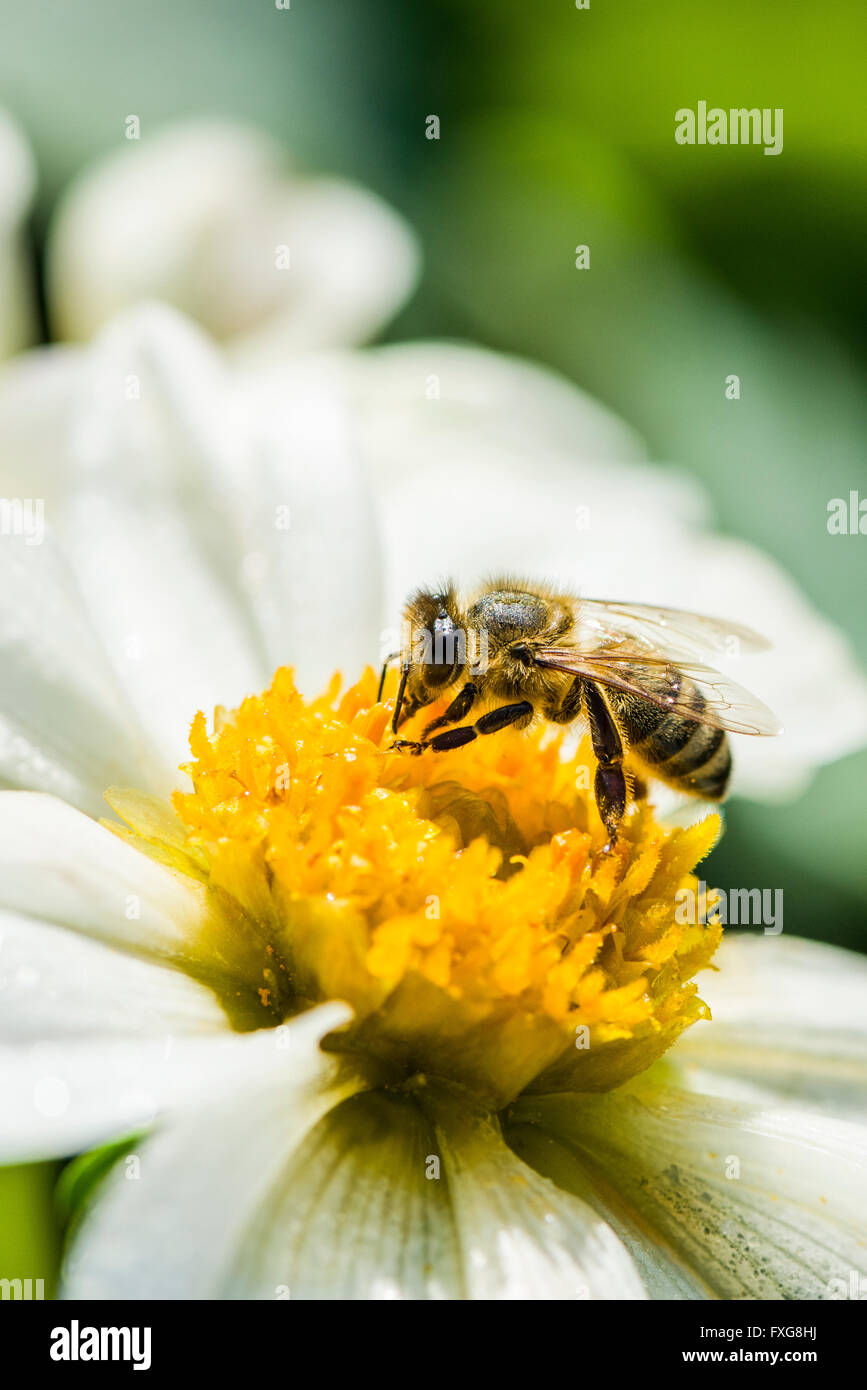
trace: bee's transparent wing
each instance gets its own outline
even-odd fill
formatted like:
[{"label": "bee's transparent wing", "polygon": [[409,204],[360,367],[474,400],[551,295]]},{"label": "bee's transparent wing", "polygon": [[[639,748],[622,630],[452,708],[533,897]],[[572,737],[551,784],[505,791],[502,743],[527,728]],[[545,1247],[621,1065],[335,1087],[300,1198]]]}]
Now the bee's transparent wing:
[{"label": "bee's transparent wing", "polygon": [[743,625],[682,610],[613,600],[578,599],[576,606],[578,618],[576,643],[584,649],[593,649],[621,641],[632,642],[647,655],[675,660],[692,655],[712,654],[729,655],[766,650],[771,645],[764,637]]},{"label": "bee's transparent wing", "polygon": [[688,719],[724,730],[753,735],[773,736],[781,732],[781,725],[769,708],[755,696],[711,667],[701,664],[670,661],[639,656],[624,656],[620,648],[613,654],[600,653],[588,654],[569,648],[546,648],[533,653],[537,665],[579,676],[646,701]]}]

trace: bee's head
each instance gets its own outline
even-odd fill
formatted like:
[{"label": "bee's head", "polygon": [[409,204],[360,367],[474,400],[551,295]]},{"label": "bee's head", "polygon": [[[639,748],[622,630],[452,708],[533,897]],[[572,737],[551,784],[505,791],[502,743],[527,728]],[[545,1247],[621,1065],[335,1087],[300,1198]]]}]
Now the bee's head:
[{"label": "bee's head", "polygon": [[420,703],[428,702],[440,691],[456,681],[466,665],[467,657],[465,621],[454,588],[450,585],[434,591],[420,590],[412,597],[405,610],[402,650],[404,664],[410,667],[413,692]]}]

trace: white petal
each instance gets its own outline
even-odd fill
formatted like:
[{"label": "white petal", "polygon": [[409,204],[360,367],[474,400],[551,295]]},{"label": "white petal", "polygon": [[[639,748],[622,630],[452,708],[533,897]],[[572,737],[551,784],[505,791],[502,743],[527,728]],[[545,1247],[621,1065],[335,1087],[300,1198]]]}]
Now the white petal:
[{"label": "white petal", "polygon": [[[181,314],[163,305],[145,302],[113,319],[88,348],[56,345],[26,353],[0,370],[0,463],[4,485],[17,492],[46,494],[51,524],[57,525],[66,497],[84,485],[98,483],[122,493],[151,497],[178,494],[186,504],[198,499],[244,443],[233,432],[229,377],[219,355],[205,335]],[[202,527],[207,516],[192,519]]]},{"label": "white petal", "polygon": [[470,1115],[446,1099],[435,1102],[436,1134],[451,1197],[467,1296],[476,1299],[550,1299],[565,1300],[640,1299],[647,1296],[627,1251],[610,1226],[583,1200],[563,1191],[520,1161],[505,1144],[494,1121]]},{"label": "white petal", "polygon": [[109,830],[55,798],[35,793],[0,791],[0,908],[69,928],[129,952],[180,969],[213,990],[234,1026],[242,1031],[275,1024],[280,1006],[270,998],[275,985],[273,948],[266,931],[236,905],[217,896],[202,882],[163,866]]},{"label": "white petal", "polygon": [[174,970],[147,962],[62,929],[0,910],[0,1091],[3,1097],[0,1155],[5,1163],[72,1152],[145,1121],[162,1065],[167,1075],[159,1082],[162,1094],[178,1038],[229,1030],[225,1015],[212,992]]},{"label": "white petal", "polygon": [[[149,505],[96,492],[80,495],[70,507],[66,546],[91,618],[121,684],[163,766],[174,769],[189,758],[188,733],[192,717],[201,709],[210,721],[215,705],[237,706],[246,695],[263,687],[265,672],[236,605],[221,588],[210,567],[193,548],[189,529],[176,508],[156,502]],[[181,784],[176,771],[164,789]]]},{"label": "white petal", "polygon": [[319,692],[338,668],[350,681],[378,657],[380,645],[381,571],[379,539],[369,484],[331,366],[315,360],[263,370],[248,377],[237,406],[254,434],[253,455],[234,488],[239,500],[233,515],[245,549],[244,588],[261,630],[270,668],[291,663],[301,688],[311,695]]},{"label": "white petal", "polygon": [[[238,587],[242,556],[231,527],[231,500],[223,497],[227,454],[235,458],[241,446],[229,427],[231,409],[221,365],[207,342],[175,313],[149,306],[112,325],[89,353],[37,354],[26,370],[9,371],[0,387],[0,446],[6,474],[39,478],[46,487],[46,512],[64,547],[108,661],[165,769],[160,786],[178,785],[177,764],[186,757],[188,724],[199,708],[210,714],[216,704],[232,705],[264,683],[267,675],[254,622]],[[36,399],[45,407],[36,413],[30,408]]]},{"label": "white petal", "polygon": [[[378,539],[369,487],[331,366],[315,361],[276,367],[233,382],[202,336],[175,313],[152,305],[119,318],[102,336],[94,349],[96,375],[112,372],[118,381],[132,370],[142,389],[141,413],[119,400],[112,411],[99,410],[104,436],[91,463],[99,463],[99,498],[72,497],[64,533],[91,603],[106,623],[115,650],[119,631],[147,638],[153,657],[142,656],[144,683],[132,676],[131,693],[153,725],[183,732],[196,709],[231,704],[260,687],[277,665],[292,664],[305,690],[316,694],[339,665],[350,676],[378,654],[379,583]],[[112,459],[127,458],[126,480],[120,495]],[[116,595],[99,581],[105,571],[119,574]],[[163,459],[163,478],[154,478],[153,457]],[[173,579],[179,591],[167,598],[163,590]],[[140,624],[135,614],[144,604],[148,609]]]},{"label": "white petal", "polygon": [[[180,1299],[221,1296],[236,1274],[236,1252],[258,1208],[267,1198],[287,1161],[320,1118],[356,1087],[339,1079],[334,1060],[318,1050],[319,1039],[348,1018],[344,1005],[326,1005],[277,1029],[202,1045],[198,1054],[201,1095],[175,1093],[184,1110],[135,1150],[141,1160],[141,1177],[133,1182],[117,1171],[109,1178],[75,1242],[64,1274],[67,1297]],[[275,1287],[267,1296],[279,1297]]]},{"label": "white petal", "polygon": [[251,338],[260,330],[271,352],[357,341],[375,331],[401,303],[415,279],[417,256],[411,233],[399,217],[375,196],[342,181],[298,179],[284,173],[282,151],[264,132],[227,122],[193,121],[175,125],[95,165],[68,192],[49,236],[50,303],[59,337],[87,338],[116,311],[142,298],[159,298],[183,309],[220,339]]},{"label": "white petal", "polygon": [[414,1299],[462,1297],[463,1285],[447,1182],[426,1176],[430,1155],[436,1152],[433,1132],[414,1102],[374,1091],[352,1099],[323,1117],[285,1164],[235,1252],[220,1291],[222,1297],[274,1298],[282,1286],[295,1299]]},{"label": "white petal", "polygon": [[[324,1094],[280,1096],[261,1083],[252,1093],[233,1095],[230,1107],[201,1111],[166,1129],[141,1150],[143,1182],[131,1185],[118,1175],[97,1202],[74,1255],[68,1293],[75,1297],[117,1297],[351,1299],[406,1298],[641,1298],[644,1294],[627,1253],[606,1225],[583,1202],[558,1190],[514,1157],[491,1123],[468,1122],[451,1110],[432,1127],[412,1099],[383,1092],[366,1092],[333,1109]],[[166,1242],[183,1212],[184,1239]]]},{"label": "white petal", "polygon": [[715,960],[720,970],[703,974],[698,985],[702,997],[711,1006],[712,1022],[698,1024],[682,1035],[670,1057],[691,1089],[755,1100],[772,1100],[785,1096],[835,1115],[863,1116],[867,1079],[867,960],[854,952],[781,934],[761,936],[729,931]]},{"label": "white petal", "polygon": [[[433,1140],[416,1107],[381,1094],[364,1095],[334,1109],[344,1091],[305,1089],[287,1074],[279,1088],[258,1086],[170,1125],[141,1149],[144,1183],[131,1185],[118,1178],[98,1201],[68,1275],[69,1296],[131,1297],[296,1299],[459,1296],[460,1283],[446,1186],[425,1180],[425,1155]],[[167,1256],[161,1246],[181,1218],[184,1233]]]},{"label": "white petal", "polygon": [[108,785],[134,785],[155,790],[160,784],[158,758],[148,750],[88,618],[77,586],[50,533],[38,537],[34,532],[32,546],[26,536],[5,538],[0,554],[0,784],[47,791],[60,796],[95,817],[106,812],[102,793]]},{"label": "white petal", "polygon": [[27,917],[0,909],[0,1037],[5,1043],[50,1041],[101,1036],[121,1037],[160,1032],[226,1031],[226,1017],[212,992],[167,965],[142,960],[109,944]]},{"label": "white petal", "polygon": [[78,348],[53,345],[25,352],[0,367],[0,486],[4,495],[44,499],[46,522],[54,528],[58,521],[58,501],[70,487],[74,487],[89,467],[89,441],[78,423],[79,412],[93,406],[94,380],[87,353]]},{"label": "white petal", "polygon": [[192,956],[197,934],[209,916],[204,886],[170,871],[137,851],[104,827],[54,797],[28,792],[0,791],[0,907],[72,929],[130,950],[179,962]]},{"label": "white petal", "polygon": [[633,1261],[649,1297],[653,1299],[706,1299],[712,1297],[712,1290],[657,1230],[650,1243],[646,1223],[640,1213],[594,1170],[591,1156],[585,1155],[554,1131],[534,1123],[508,1122],[503,1129],[513,1151],[525,1162],[565,1191],[573,1194],[589,1205],[611,1228],[626,1248]]},{"label": "white petal", "polygon": [[277,664],[292,664],[305,690],[316,693],[339,666],[350,679],[379,652],[379,584],[378,541],[369,488],[331,367],[315,364],[273,369],[235,387],[206,340],[177,314],[159,306],[144,306],[114,322],[88,352],[37,354],[0,378],[0,460],[16,486],[29,475],[46,488],[46,511],[63,543],[114,673],[159,757],[162,790],[178,783],[175,768],[185,758],[188,724],[197,710],[232,705],[264,685]]},{"label": "white petal", "polygon": [[36,326],[35,298],[32,272],[25,240],[25,223],[35,194],[36,182],[35,164],[21,132],[6,113],[0,109],[0,360],[15,353],[32,341]]},{"label": "white petal", "polygon": [[647,1259],[669,1264],[672,1250],[715,1297],[763,1299],[831,1298],[840,1279],[847,1286],[851,1271],[867,1270],[864,1213],[867,1202],[867,1130],[796,1109],[754,1106],[657,1085],[652,1074],[605,1096],[560,1096],[520,1102],[514,1114],[539,1125],[575,1150],[601,1185],[632,1211],[634,1225],[644,1222]]},{"label": "white petal", "polygon": [[[596,533],[579,531],[579,506],[587,506],[600,529],[617,520],[626,527],[624,542],[637,543],[647,513],[659,517],[670,538],[678,534],[678,521],[695,514],[693,493],[675,481],[661,482],[633,465],[643,454],[636,439],[599,406],[552,374],[506,358],[453,344],[423,343],[404,348],[388,348],[344,361],[347,388],[357,413],[361,438],[380,509],[387,565],[386,611],[389,624],[396,625],[403,602],[414,586],[450,575],[466,586],[492,570],[519,570],[556,580],[569,576],[574,584],[577,565]],[[622,508],[622,495],[632,496],[635,506]]]}]

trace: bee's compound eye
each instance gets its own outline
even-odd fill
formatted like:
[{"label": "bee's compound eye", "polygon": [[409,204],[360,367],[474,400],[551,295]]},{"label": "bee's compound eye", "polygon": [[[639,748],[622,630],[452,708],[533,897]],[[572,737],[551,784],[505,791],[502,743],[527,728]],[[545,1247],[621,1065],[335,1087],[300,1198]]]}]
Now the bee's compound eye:
[{"label": "bee's compound eye", "polygon": [[455,671],[456,666],[463,664],[464,659],[463,646],[463,634],[457,627],[452,617],[446,613],[441,613],[434,621],[432,627],[432,638],[429,676],[443,678]]}]

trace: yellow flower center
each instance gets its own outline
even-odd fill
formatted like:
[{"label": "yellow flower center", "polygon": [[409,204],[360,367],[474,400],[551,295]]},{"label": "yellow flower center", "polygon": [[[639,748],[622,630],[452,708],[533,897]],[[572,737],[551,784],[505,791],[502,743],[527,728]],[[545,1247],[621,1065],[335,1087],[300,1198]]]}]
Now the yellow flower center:
[{"label": "yellow flower center", "polygon": [[[340,697],[338,677],[324,696],[305,703],[287,670],[280,670],[266,693],[248,698],[231,714],[217,710],[213,734],[199,713],[190,730],[192,792],[175,794],[176,822],[134,792],[108,795],[142,847],[207,885],[212,956],[220,963],[253,959],[259,1024],[274,1024],[317,1001],[343,999],[356,1011],[354,1021],[328,1045],[377,1060],[395,1080],[428,1074],[465,1086],[491,1105],[502,1105],[523,1090],[606,1090],[648,1066],[697,1018],[709,1016],[691,978],[710,961],[720,939],[719,926],[677,922],[675,893],[698,886],[689,873],[716,841],[720,823],[714,815],[687,829],[662,830],[644,801],[633,807],[612,850],[592,797],[592,759],[586,742],[567,755],[563,735],[544,727],[526,734],[506,731],[453,751],[413,757],[391,752],[390,705],[376,703],[376,680],[371,669]],[[419,725],[439,713],[444,704],[422,712]]]}]

